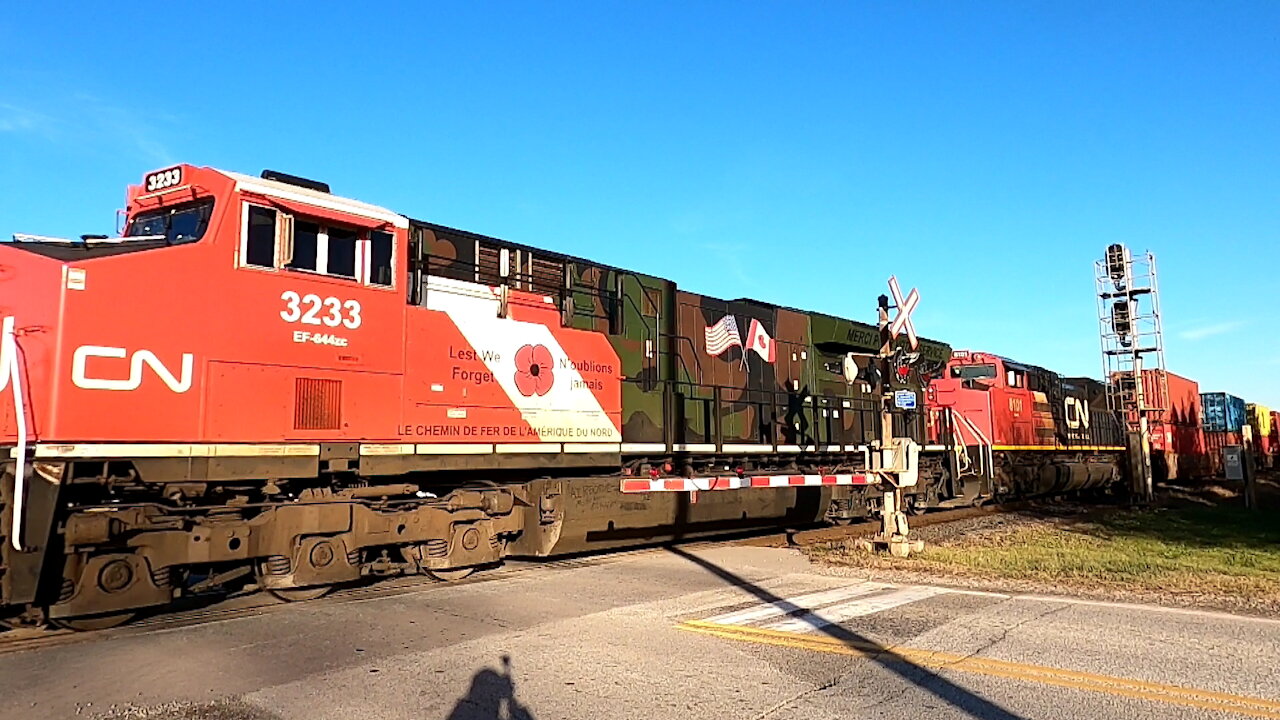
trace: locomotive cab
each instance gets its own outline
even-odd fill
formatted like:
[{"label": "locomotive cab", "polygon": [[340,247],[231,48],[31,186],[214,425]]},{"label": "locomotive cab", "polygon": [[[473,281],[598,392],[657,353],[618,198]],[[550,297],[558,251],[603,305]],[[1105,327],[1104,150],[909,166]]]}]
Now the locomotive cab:
[{"label": "locomotive cab", "polygon": [[[186,443],[317,440],[344,429],[343,409],[330,384],[351,379],[353,398],[396,391],[384,374],[401,372],[402,357],[377,347],[399,347],[403,312],[398,268],[408,220],[389,211],[334,196],[313,186],[183,165],[146,175],[142,184],[130,187],[123,236],[116,238],[87,237],[82,243],[24,238],[2,249],[0,267],[25,291],[4,293],[3,315],[14,318],[18,345],[25,354],[39,353],[50,360],[28,366],[53,369],[49,377],[33,378],[28,399],[33,440],[76,446],[117,442]],[[0,434],[13,434],[12,418],[0,417]],[[298,376],[305,374],[313,390],[305,390]]]},{"label": "locomotive cab", "polygon": [[958,433],[976,445],[1007,444],[1032,444],[1035,440],[1036,425],[1031,414],[1037,402],[1028,386],[1029,378],[1028,368],[996,355],[966,351],[956,351],[948,364],[943,377],[935,381],[937,407],[948,409],[959,417]]},{"label": "locomotive cab", "polygon": [[[5,603],[31,602],[58,504],[111,502],[160,495],[181,503],[207,491],[207,484],[253,477],[315,477],[322,469],[350,469],[360,460],[357,440],[390,435],[404,362],[404,257],[408,220],[388,210],[332,195],[324,187],[280,175],[258,178],[184,164],[149,174],[129,190],[121,237],[83,236],[79,242],[24,234],[0,246],[0,480],[0,537],[9,553],[0,581]],[[122,588],[112,601],[150,604],[167,595],[158,581],[147,591]],[[246,535],[218,550],[230,560],[250,552]],[[129,577],[142,577],[141,560],[129,557]],[[76,598],[68,598],[58,612],[77,614]],[[390,407],[391,420],[377,412]]]}]

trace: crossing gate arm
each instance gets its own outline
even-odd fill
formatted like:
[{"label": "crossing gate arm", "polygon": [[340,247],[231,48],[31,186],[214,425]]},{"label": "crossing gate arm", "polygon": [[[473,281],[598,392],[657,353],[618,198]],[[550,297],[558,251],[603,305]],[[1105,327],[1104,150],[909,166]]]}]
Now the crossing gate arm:
[{"label": "crossing gate arm", "polygon": [[817,475],[722,476],[697,478],[622,479],[620,488],[622,493],[681,492],[695,492],[800,487],[871,485],[877,483],[871,476],[859,473],[853,474]]}]

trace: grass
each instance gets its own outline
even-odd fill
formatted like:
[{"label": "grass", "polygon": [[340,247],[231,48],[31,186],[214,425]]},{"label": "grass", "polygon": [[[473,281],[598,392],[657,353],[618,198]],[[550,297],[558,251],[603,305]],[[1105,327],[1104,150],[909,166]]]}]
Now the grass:
[{"label": "grass", "polygon": [[1117,510],[1092,512],[1081,517],[1022,516],[995,527],[982,527],[929,543],[924,552],[908,560],[890,560],[860,553],[845,543],[816,548],[814,558],[831,564],[921,571],[936,574],[1028,582],[1069,589],[1080,588],[1141,591],[1145,594],[1214,596],[1231,598],[1261,607],[1280,607],[1280,515],[1273,511],[1250,512],[1229,505],[1205,506],[1184,504],[1144,511]]}]

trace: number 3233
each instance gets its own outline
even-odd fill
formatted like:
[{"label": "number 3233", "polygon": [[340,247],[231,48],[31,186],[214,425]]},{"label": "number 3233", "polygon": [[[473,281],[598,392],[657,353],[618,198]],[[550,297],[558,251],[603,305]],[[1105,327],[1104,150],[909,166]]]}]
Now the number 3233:
[{"label": "number 3233", "polygon": [[322,298],[315,294],[300,295],[291,289],[281,294],[280,299],[286,303],[286,308],[279,313],[283,321],[291,323],[298,322],[302,324],[333,327],[343,326],[354,330],[362,325],[361,304],[355,300],[343,301],[334,297]]}]

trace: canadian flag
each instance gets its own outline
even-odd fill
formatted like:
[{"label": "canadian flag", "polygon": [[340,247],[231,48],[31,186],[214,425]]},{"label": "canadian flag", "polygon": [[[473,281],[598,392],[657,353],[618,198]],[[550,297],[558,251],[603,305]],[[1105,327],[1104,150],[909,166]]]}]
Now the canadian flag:
[{"label": "canadian flag", "polygon": [[753,350],[769,363],[774,363],[776,359],[775,341],[768,334],[759,320],[753,319],[749,329],[746,346],[748,350]]}]

